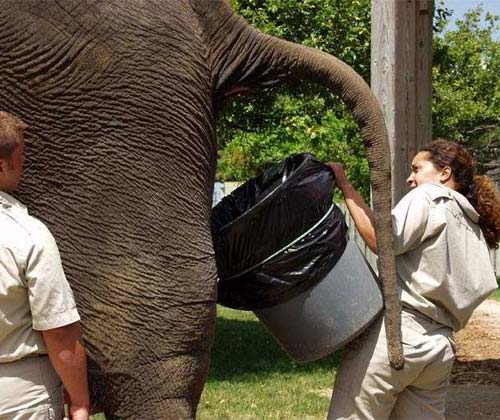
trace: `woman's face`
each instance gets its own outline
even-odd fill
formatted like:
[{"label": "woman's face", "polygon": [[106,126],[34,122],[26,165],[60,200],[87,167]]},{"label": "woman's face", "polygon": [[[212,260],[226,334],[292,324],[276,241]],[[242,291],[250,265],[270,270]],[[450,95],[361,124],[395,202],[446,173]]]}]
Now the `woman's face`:
[{"label": "woman's face", "polygon": [[429,159],[429,152],[423,151],[425,152],[419,152],[414,158],[412,162],[410,175],[406,180],[410,188],[414,188],[420,185],[431,182],[440,183],[446,182],[445,176],[447,175],[443,173],[443,170],[438,170],[434,165]]}]

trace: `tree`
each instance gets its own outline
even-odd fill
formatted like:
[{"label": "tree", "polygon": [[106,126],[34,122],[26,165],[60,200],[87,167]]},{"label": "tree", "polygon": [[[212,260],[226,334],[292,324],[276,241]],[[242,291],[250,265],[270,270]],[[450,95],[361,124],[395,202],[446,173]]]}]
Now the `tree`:
[{"label": "tree", "polygon": [[500,153],[500,87],[499,83],[500,65],[500,40],[498,42],[499,16],[484,12],[480,6],[467,12],[463,20],[457,20],[455,30],[446,30],[448,21],[444,19],[438,27],[434,37],[433,93],[433,127],[434,137],[444,137],[459,141],[472,151],[478,163],[481,172],[485,171],[491,166],[499,166],[498,157]]},{"label": "tree", "polygon": [[[369,194],[369,173],[365,150],[357,126],[340,100],[322,87],[306,83],[259,93],[242,101],[234,101],[224,108],[219,123],[220,156],[217,177],[227,180],[245,180],[293,153],[306,151],[313,152],[319,159],[343,162],[354,185],[368,198]],[[447,30],[451,13],[442,3],[436,6],[434,28],[433,103],[433,136],[453,139],[461,142],[474,153],[482,172],[492,167],[499,168],[500,162],[494,161],[500,156],[499,133],[500,86],[498,82],[500,71],[500,53],[498,37],[499,17],[484,12],[481,7],[469,11],[455,30]],[[267,33],[323,50],[336,56],[349,64],[369,83],[370,77],[370,0],[233,0],[234,9],[253,25]]]},{"label": "tree", "polygon": [[[218,178],[237,180],[244,180],[293,153],[311,151],[321,160],[343,161],[354,183],[365,195],[369,196],[369,173],[365,147],[361,140],[358,127],[339,99],[324,88],[311,84],[303,84],[279,88],[251,97],[244,101],[235,101],[227,105],[222,113],[219,124],[220,157],[218,171]],[[370,64],[370,0],[307,0],[292,2],[285,0],[233,0],[235,10],[256,27],[269,34],[326,51],[347,62],[369,82]]]}]

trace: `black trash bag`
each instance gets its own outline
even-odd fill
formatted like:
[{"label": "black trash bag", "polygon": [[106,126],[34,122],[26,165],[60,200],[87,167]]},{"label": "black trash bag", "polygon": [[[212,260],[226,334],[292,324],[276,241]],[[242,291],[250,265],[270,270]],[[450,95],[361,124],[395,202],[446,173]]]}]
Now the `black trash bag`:
[{"label": "black trash bag", "polygon": [[289,157],[282,162],[243,184],[213,208],[211,227],[219,278],[218,287],[218,302],[231,308],[247,310],[263,309],[284,302],[297,296],[324,278],[335,265],[345,249],[347,238],[347,227],[342,212],[332,201],[335,182],[334,175],[329,168],[310,154],[297,154]]}]

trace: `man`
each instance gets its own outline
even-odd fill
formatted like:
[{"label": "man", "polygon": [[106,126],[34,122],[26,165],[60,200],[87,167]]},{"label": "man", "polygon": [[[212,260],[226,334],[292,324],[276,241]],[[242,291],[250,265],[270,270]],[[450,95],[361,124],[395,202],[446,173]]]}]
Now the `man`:
[{"label": "man", "polygon": [[44,224],[29,215],[26,208],[9,194],[15,190],[21,178],[24,158],[24,125],[21,120],[5,112],[0,112],[0,420],[15,419],[62,419],[62,383],[70,404],[70,418],[77,420],[88,419],[89,403],[86,356],[81,340],[78,314],[71,289],[65,277],[56,243]]}]

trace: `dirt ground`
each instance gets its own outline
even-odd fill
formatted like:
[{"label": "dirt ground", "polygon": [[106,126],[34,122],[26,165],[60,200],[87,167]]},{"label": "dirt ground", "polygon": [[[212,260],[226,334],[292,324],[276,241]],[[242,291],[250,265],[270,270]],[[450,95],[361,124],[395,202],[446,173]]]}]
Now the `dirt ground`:
[{"label": "dirt ground", "polygon": [[446,419],[453,420],[500,419],[500,302],[487,300],[477,308],[465,329],[456,334],[455,338],[458,345],[458,351],[451,378],[451,385],[447,400],[447,406]]}]

